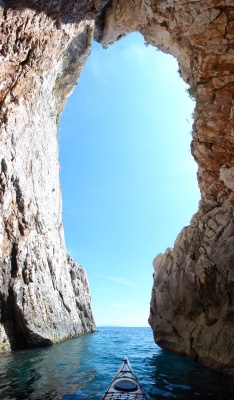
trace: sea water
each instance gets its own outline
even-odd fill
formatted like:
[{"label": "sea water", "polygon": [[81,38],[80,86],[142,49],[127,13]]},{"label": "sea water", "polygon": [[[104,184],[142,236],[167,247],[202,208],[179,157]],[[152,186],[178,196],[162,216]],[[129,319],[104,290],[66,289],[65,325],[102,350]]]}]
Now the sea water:
[{"label": "sea water", "polygon": [[100,327],[96,333],[81,336],[50,347],[16,352],[0,356],[0,400],[17,400],[21,399],[40,400],[50,400],[54,399],[75,400],[89,397],[94,400],[99,399],[104,392],[117,370],[123,357],[127,355],[136,375],[144,390],[148,399],[163,399],[230,400],[234,400],[234,379],[220,375],[214,371],[184,357],[163,351],[154,343],[151,328],[141,328]]}]

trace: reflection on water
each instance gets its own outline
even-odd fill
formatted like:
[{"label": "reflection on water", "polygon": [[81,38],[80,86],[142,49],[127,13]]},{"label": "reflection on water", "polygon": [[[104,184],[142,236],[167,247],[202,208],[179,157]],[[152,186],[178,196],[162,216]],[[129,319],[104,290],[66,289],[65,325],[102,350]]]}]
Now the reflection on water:
[{"label": "reflection on water", "polygon": [[169,397],[179,399],[203,399],[229,400],[234,399],[234,381],[232,377],[228,377],[217,373],[211,369],[204,367],[193,361],[178,355],[169,353],[164,351],[152,356],[148,363],[148,376],[151,381],[151,387],[149,392],[149,396],[154,399],[165,399],[165,397]]},{"label": "reflection on water", "polygon": [[51,347],[17,352],[0,356],[0,400],[53,400],[57,399],[74,400],[90,397],[94,400],[99,400],[116,372],[123,357],[128,356],[135,372],[149,400],[156,399],[174,398],[178,399],[201,400],[207,399],[216,400],[234,400],[234,385],[233,378],[222,376],[209,369],[203,367],[192,361],[180,356],[162,351],[159,347],[154,344],[150,328],[100,328],[98,333],[82,336]]},{"label": "reflection on water", "polygon": [[60,344],[52,347],[22,351],[0,357],[0,399],[8,400],[19,399],[60,399],[67,390],[74,392],[79,388],[82,390],[86,384],[83,378],[85,374],[92,377],[95,373],[91,368],[83,367],[82,364],[87,348],[88,336],[82,336],[80,337]]}]

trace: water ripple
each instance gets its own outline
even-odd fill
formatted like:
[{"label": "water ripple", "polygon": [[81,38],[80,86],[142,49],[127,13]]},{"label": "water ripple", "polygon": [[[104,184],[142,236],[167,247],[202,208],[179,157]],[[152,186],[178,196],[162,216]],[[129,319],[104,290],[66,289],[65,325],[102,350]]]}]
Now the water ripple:
[{"label": "water ripple", "polygon": [[57,399],[74,400],[90,397],[94,400],[100,399],[107,386],[116,372],[123,357],[127,355],[139,380],[142,385],[149,400],[153,399],[157,400],[169,398],[178,399],[201,400],[205,399],[216,400],[234,400],[234,385],[233,378],[225,377],[186,358],[163,351],[153,343],[151,328],[119,328],[100,328],[97,333],[82,336],[51,347],[17,352],[0,356],[0,400],[53,400]]}]

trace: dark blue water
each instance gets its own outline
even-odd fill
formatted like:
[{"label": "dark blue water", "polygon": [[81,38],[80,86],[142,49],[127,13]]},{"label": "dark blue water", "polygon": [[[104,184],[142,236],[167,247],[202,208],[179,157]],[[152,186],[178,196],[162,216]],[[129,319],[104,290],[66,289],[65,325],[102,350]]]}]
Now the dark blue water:
[{"label": "dark blue water", "polygon": [[123,356],[128,356],[135,373],[144,389],[148,399],[201,399],[234,400],[234,382],[233,378],[224,377],[213,371],[183,357],[164,352],[154,344],[151,328],[119,328],[99,328],[97,333],[82,336],[51,347],[18,352],[0,356],[0,400],[17,400],[21,399],[42,400],[58,399],[73,400],[90,397],[94,400],[99,399],[107,387],[118,368]]}]

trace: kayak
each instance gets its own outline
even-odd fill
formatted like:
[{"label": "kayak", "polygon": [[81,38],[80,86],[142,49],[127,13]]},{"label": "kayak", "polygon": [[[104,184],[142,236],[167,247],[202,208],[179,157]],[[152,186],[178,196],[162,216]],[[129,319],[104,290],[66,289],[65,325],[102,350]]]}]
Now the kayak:
[{"label": "kayak", "polygon": [[129,361],[126,356],[122,361],[121,365],[116,374],[102,398],[102,400],[111,400],[111,399],[115,400],[119,399],[120,400],[147,400],[147,399],[133,371]]}]

